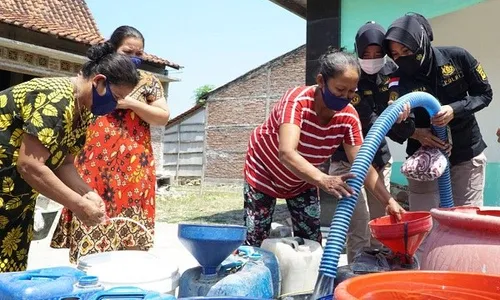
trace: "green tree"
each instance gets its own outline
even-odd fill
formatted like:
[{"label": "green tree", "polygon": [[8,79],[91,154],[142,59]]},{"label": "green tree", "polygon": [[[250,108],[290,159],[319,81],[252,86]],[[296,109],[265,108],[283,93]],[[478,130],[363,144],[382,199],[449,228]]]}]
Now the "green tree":
[{"label": "green tree", "polygon": [[206,100],[206,97],[209,92],[215,88],[215,86],[214,85],[206,84],[205,85],[198,87],[194,92],[194,97],[197,105],[201,105],[205,104]]}]

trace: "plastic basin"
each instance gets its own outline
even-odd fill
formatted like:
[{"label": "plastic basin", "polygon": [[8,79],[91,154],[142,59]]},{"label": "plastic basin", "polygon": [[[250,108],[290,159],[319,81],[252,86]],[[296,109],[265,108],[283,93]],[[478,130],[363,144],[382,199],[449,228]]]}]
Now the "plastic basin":
[{"label": "plastic basin", "polygon": [[439,300],[443,299],[464,300],[487,300],[500,299],[500,276],[475,273],[449,272],[428,271],[397,271],[393,272],[370,274],[352,278],[341,283],[335,290],[335,300],[342,300]]}]

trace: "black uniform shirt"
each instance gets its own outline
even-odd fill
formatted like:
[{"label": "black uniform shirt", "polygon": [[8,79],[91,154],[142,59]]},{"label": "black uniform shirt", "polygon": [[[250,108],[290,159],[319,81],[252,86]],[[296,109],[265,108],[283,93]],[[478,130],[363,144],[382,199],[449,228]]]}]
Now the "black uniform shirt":
[{"label": "black uniform shirt", "polygon": [[[391,95],[396,98],[414,91],[423,91],[432,94],[440,101],[441,105],[450,105],[454,111],[454,118],[448,125],[451,132],[451,139],[453,146],[449,162],[453,165],[469,160],[478,155],[485,149],[486,145],[482,138],[478,124],[474,114],[491,103],[493,93],[487,77],[480,63],[465,49],[458,47],[432,47],[433,55],[432,70],[429,76],[419,75],[413,78],[409,78],[397,72],[393,75],[393,81],[398,83],[390,88]],[[414,133],[414,128],[430,128],[430,116],[424,108],[414,108],[409,122],[404,123],[409,127],[398,132],[400,136],[408,138]],[[421,145],[417,140],[409,139],[406,151],[408,155],[412,155]]]}]

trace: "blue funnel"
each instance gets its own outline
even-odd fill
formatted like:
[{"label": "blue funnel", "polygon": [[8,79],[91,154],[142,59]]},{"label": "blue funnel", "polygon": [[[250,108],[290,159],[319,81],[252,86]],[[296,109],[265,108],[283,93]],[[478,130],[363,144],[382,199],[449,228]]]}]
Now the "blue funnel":
[{"label": "blue funnel", "polygon": [[219,265],[237,248],[245,241],[247,232],[246,227],[234,225],[211,225],[189,224],[178,224],[178,237],[181,242],[190,252],[194,256],[201,266],[203,275],[212,275],[217,274]]}]

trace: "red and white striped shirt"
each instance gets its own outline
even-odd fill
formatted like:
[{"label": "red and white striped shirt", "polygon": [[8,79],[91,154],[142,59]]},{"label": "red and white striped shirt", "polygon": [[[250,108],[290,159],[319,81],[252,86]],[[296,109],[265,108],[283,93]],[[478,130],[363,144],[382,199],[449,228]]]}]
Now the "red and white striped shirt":
[{"label": "red and white striped shirt", "polygon": [[263,193],[276,198],[290,198],[295,197],[313,186],[299,178],[279,161],[279,125],[286,123],[295,124],[301,128],[299,143],[297,150],[299,154],[316,167],[325,162],[343,142],[349,145],[358,146],[363,142],[361,126],[357,112],[350,104],[342,110],[336,113],[327,125],[321,125],[314,109],[314,95],[317,86],[303,86],[289,89],[274,107],[268,119],[260,126],[255,129],[250,137],[244,171],[245,180],[250,185]]}]

